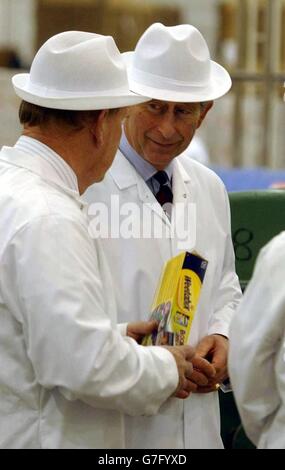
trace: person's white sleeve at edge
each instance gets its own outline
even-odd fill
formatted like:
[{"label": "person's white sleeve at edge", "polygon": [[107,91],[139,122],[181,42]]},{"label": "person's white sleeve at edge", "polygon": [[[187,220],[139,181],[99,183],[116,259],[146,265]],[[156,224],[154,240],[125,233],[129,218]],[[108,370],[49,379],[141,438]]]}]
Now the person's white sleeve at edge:
[{"label": "person's white sleeve at edge", "polygon": [[209,330],[209,334],[219,334],[228,337],[229,331],[229,326],[235,312],[242,298],[242,295],[237,275],[235,269],[235,258],[232,241],[231,230],[231,222],[229,202],[227,192],[222,184],[222,199],[219,210],[223,212],[221,219],[223,222],[223,229],[226,235],[224,254],[222,262],[222,272],[218,290],[217,290],[214,307],[214,312],[210,319]]},{"label": "person's white sleeve at edge", "polygon": [[[247,289],[243,300],[232,322],[230,330],[230,343],[229,364],[230,378],[240,414],[247,434],[254,444],[264,446],[266,442],[260,442],[265,439],[266,431],[270,426],[281,404],[280,402],[281,396],[285,397],[284,337],[285,325],[285,293],[283,287],[285,259],[285,236],[284,231],[261,251],[257,261],[253,277]],[[279,361],[283,361],[283,367],[278,366]],[[272,446],[277,445],[277,441],[268,444]],[[275,379],[278,374],[278,385]],[[276,439],[281,438],[275,435]]]},{"label": "person's white sleeve at edge", "polygon": [[[93,241],[88,239],[85,227],[78,222],[49,215],[37,219],[17,232],[13,239],[8,245],[4,259],[5,269],[4,288],[8,295],[7,303],[13,306],[12,311],[23,328],[28,358],[33,365],[37,382],[47,389],[58,387],[67,399],[79,399],[96,408],[114,409],[130,414],[155,414],[160,406],[175,390],[178,384],[178,374],[174,357],[166,349],[157,347],[144,348],[130,338],[123,338],[117,328],[112,326],[111,321],[105,311],[105,299],[109,294],[103,286],[99,272],[99,268]],[[117,318],[112,318],[114,326]]]},{"label": "person's white sleeve at edge", "polygon": [[119,323],[118,322],[117,327],[121,335],[125,337],[126,335],[127,337],[127,329],[128,323]]}]

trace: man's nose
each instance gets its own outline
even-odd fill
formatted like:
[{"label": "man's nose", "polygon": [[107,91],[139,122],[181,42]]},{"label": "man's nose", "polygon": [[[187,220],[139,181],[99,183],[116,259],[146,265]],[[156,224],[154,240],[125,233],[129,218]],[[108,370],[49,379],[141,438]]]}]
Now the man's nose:
[{"label": "man's nose", "polygon": [[158,126],[158,129],[161,134],[165,140],[169,140],[175,136],[177,132],[176,133],[175,124],[175,118],[172,114],[168,113],[162,117],[162,118]]}]

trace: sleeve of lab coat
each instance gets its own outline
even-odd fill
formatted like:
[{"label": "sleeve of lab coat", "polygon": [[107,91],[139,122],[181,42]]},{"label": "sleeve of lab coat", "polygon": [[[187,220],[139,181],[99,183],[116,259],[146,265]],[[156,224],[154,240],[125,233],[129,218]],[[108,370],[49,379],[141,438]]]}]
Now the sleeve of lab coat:
[{"label": "sleeve of lab coat", "polygon": [[231,231],[231,222],[229,201],[227,193],[224,187],[222,187],[223,193],[219,204],[220,208],[223,212],[221,218],[223,226],[222,227],[226,235],[223,262],[221,276],[217,292],[214,308],[214,312],[210,320],[209,330],[209,334],[220,334],[228,337],[230,323],[237,308],[242,298],[242,295],[238,278],[235,269],[235,257],[232,240]]},{"label": "sleeve of lab coat", "polygon": [[55,215],[38,218],[18,231],[10,245],[7,253],[10,276],[15,287],[14,312],[22,326],[27,350],[27,354],[34,368],[36,379],[43,387],[50,388],[59,387],[63,394],[71,400],[79,399],[95,407],[118,410],[133,415],[156,413],[161,405],[174,391],[178,383],[178,374],[174,358],[166,349],[157,347],[144,348],[130,338],[123,338],[116,326],[112,326],[110,319],[106,314],[104,297],[112,294],[102,283],[94,243],[88,236],[86,227],[77,221]]},{"label": "sleeve of lab coat", "polygon": [[[285,399],[284,341],[285,323],[285,292],[283,286],[285,259],[285,235],[277,238],[263,249],[258,258],[253,277],[247,289],[243,300],[233,320],[230,330],[230,342],[229,365],[230,377],[238,407],[246,432],[251,440],[257,445],[263,431],[270,422],[274,413],[279,406],[281,393]],[[278,361],[277,356],[281,357],[283,364],[278,373],[278,388],[276,378]]]}]

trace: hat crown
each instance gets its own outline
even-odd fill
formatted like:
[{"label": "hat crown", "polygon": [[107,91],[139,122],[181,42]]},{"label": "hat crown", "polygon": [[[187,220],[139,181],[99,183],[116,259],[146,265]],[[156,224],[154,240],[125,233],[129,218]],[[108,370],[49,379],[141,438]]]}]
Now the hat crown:
[{"label": "hat crown", "polygon": [[52,37],[44,43],[37,53],[33,61],[30,73],[21,73],[13,76],[12,81],[16,94],[22,99],[30,103],[48,108],[80,111],[87,110],[97,110],[117,108],[138,104],[148,100],[142,93],[138,95],[130,91],[126,66],[113,38],[93,33],[78,31],[66,31]]},{"label": "hat crown", "polygon": [[205,40],[202,35],[194,26],[185,24],[171,27],[166,27],[160,23],[156,23],[147,29],[138,42],[135,50],[133,63],[133,67],[144,72],[159,76],[179,82],[186,82],[193,85],[204,85],[209,81],[211,64],[209,50]]},{"label": "hat crown", "polygon": [[79,93],[98,92],[105,92],[114,88],[124,88],[128,91],[128,84],[126,71],[119,51],[112,37],[85,32],[75,31],[68,31],[54,36],[44,43],[37,53],[33,61],[30,73],[30,82],[33,87],[43,88],[50,92],[55,91]]}]

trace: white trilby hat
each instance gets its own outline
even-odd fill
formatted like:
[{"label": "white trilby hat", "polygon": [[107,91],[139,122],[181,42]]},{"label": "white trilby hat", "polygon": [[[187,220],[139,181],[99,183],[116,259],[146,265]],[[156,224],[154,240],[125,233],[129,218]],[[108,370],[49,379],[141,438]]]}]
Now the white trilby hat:
[{"label": "white trilby hat", "polygon": [[189,102],[196,102],[214,100],[228,92],[232,84],[230,76],[224,68],[210,59],[209,49],[203,36],[195,27],[189,24],[167,27],[160,23],[155,23],[146,30],[138,42],[134,51],[123,54],[128,70],[130,89],[135,92],[152,98],[166,101]]},{"label": "white trilby hat", "polygon": [[113,108],[134,105],[144,102],[149,99],[130,92],[127,76],[126,68],[119,51],[112,37],[85,32],[75,31],[68,31],[53,36],[39,49],[33,61],[30,72],[15,75],[12,80],[16,94],[25,101],[44,107],[57,109],[74,110],[92,110]]}]

